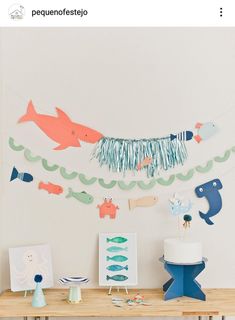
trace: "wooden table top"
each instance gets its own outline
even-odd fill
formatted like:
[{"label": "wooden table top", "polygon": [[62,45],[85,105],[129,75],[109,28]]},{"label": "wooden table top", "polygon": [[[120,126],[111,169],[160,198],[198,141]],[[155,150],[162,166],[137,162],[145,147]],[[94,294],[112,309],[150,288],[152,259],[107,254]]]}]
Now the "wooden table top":
[{"label": "wooden table top", "polygon": [[135,306],[128,306],[125,302],[122,307],[117,307],[112,304],[112,297],[132,298],[138,291],[134,289],[130,290],[128,295],[121,289],[119,293],[114,289],[111,297],[107,294],[108,290],[102,289],[82,289],[82,302],[74,305],[68,304],[66,300],[68,292],[66,289],[48,289],[44,291],[46,298],[47,306],[40,308],[34,308],[31,306],[32,294],[24,298],[22,292],[14,293],[8,290],[1,294],[0,299],[0,317],[39,316],[43,316],[58,317],[62,316],[101,317],[125,317],[178,316],[215,316],[219,315],[230,316],[235,316],[235,289],[208,289],[204,290],[207,297],[207,301],[201,301],[184,297],[167,301],[163,301],[163,293],[161,289],[142,289],[138,290],[141,295],[144,295],[145,301],[152,304],[148,306],[139,305]]}]

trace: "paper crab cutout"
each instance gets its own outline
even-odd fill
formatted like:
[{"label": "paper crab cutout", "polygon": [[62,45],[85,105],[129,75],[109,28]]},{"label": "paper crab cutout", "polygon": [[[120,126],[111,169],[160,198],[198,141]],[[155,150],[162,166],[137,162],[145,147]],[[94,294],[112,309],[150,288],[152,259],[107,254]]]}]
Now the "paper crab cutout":
[{"label": "paper crab cutout", "polygon": [[115,219],[116,217],[116,212],[119,208],[118,206],[112,203],[112,198],[104,198],[104,202],[100,205],[97,205],[97,208],[99,208],[99,214],[100,218],[105,218],[103,217],[108,216],[112,219]]}]

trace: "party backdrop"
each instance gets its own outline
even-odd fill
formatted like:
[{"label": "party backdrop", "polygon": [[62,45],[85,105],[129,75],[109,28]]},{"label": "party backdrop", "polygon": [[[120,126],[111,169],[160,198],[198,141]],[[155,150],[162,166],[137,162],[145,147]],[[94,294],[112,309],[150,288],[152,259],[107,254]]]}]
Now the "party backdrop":
[{"label": "party backdrop", "polygon": [[[47,243],[51,245],[55,283],[62,276],[79,274],[91,278],[88,287],[98,287],[98,233],[103,232],[137,233],[138,263],[138,287],[160,287],[167,277],[158,259],[162,255],[163,239],[177,235],[177,219],[171,212],[168,199],[176,192],[192,202],[192,218],[189,236],[203,242],[203,255],[208,258],[208,266],[199,278],[204,287],[235,287],[234,225],[235,221],[234,210],[235,164],[234,141],[235,93],[234,89],[235,71],[235,29],[154,28],[44,29],[24,29],[1,29],[1,36],[1,125],[0,158],[1,236],[0,280],[2,289],[8,288],[10,283],[7,251],[9,247]],[[201,134],[199,123],[203,123],[214,122],[219,129],[214,135],[199,142],[194,138],[179,142],[184,153],[182,162],[157,173],[144,168],[152,163],[150,158],[132,165],[134,169],[114,173],[105,163],[100,167],[100,160],[93,156],[97,141],[103,136],[118,139],[152,139],[189,131],[195,136]],[[31,99],[37,113],[56,117],[56,108],[63,110],[72,122],[85,126],[97,132],[90,141],[79,128],[79,145],[53,150],[59,144],[45,134],[34,121],[17,122],[25,113]],[[219,178],[223,187],[219,191],[222,201],[210,214],[217,213],[211,219],[213,225],[206,224],[198,212],[208,213],[208,199],[195,195],[195,188]],[[105,202],[113,205],[113,212],[99,209]],[[9,183],[14,165],[18,173],[14,172],[14,179]],[[33,180],[29,176],[17,175],[21,173],[30,174]]]}]

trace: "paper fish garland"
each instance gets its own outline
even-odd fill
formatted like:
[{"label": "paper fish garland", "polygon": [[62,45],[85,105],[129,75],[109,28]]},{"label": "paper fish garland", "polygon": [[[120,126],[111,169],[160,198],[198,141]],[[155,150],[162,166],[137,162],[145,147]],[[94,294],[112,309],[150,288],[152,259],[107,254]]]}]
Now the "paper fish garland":
[{"label": "paper fish garland", "polygon": [[100,218],[105,218],[103,217],[108,216],[112,219],[115,219],[116,217],[116,212],[119,208],[118,206],[113,204],[112,201],[112,199],[109,199],[105,198],[103,203],[101,205],[97,205],[97,208],[99,208],[99,214]]},{"label": "paper fish garland", "polygon": [[53,140],[59,144],[54,150],[61,150],[65,149],[69,147],[80,147],[80,140],[89,143],[95,143],[100,140],[103,136],[101,133],[85,126],[72,122],[68,116],[60,109],[56,107],[57,116],[52,116],[40,114],[36,112],[32,101],[30,101],[27,109],[27,113],[19,119],[19,123],[30,121],[33,121],[49,138]]},{"label": "paper fish garland", "polygon": [[176,215],[184,214],[190,211],[192,207],[192,204],[190,200],[186,201],[188,202],[186,204],[184,200],[180,195],[179,196],[176,192],[173,197],[174,198],[169,199],[170,208],[172,215],[178,216]]},{"label": "paper fish garland", "polygon": [[116,272],[117,271],[125,270],[128,271],[128,265],[124,266],[118,265],[111,265],[106,268],[106,269],[110,271]]},{"label": "paper fish garland", "polygon": [[118,244],[127,242],[127,238],[121,237],[113,237],[115,238],[110,238],[112,239],[108,238],[106,239],[107,243],[113,242],[114,243],[120,243]]},{"label": "paper fish garland", "polygon": [[52,183],[47,183],[47,184],[41,181],[38,186],[39,190],[41,190],[41,189],[46,191],[50,194],[54,194],[58,195],[62,193],[63,193],[63,189],[60,185],[56,185]]},{"label": "paper fish garland", "polygon": [[145,157],[147,158],[143,158],[145,159],[137,165],[137,169],[138,171],[150,164],[151,164],[153,159],[151,158],[153,157]]},{"label": "paper fish garland", "polygon": [[207,213],[204,213],[200,211],[199,212],[200,217],[205,220],[205,221],[208,225],[212,225],[215,223],[209,219],[219,213],[222,207],[222,199],[219,190],[223,188],[221,181],[219,179],[215,179],[213,180],[208,182],[197,187],[196,187],[195,191],[196,195],[200,198],[205,197],[207,200],[209,204],[209,209]]},{"label": "paper fish garland", "polygon": [[15,168],[17,167],[13,167],[12,173],[10,179],[10,181],[12,181],[16,179],[18,179],[25,182],[29,182],[33,181],[33,176],[31,174],[27,173],[19,173],[17,169]]},{"label": "paper fish garland", "polygon": [[181,141],[187,141],[192,139],[193,137],[193,132],[191,131],[183,131],[177,134],[170,134],[170,137],[171,141],[175,139],[177,139]]},{"label": "paper fish garland", "polygon": [[117,275],[111,276],[107,275],[106,278],[108,280],[120,281],[124,281],[128,279],[128,277],[124,275]]},{"label": "paper fish garland", "polygon": [[148,207],[153,206],[157,203],[158,199],[156,196],[147,196],[137,199],[129,199],[128,202],[129,206],[129,210],[132,210],[137,207]]},{"label": "paper fish garland", "polygon": [[92,203],[94,199],[92,195],[89,194],[84,191],[80,192],[74,192],[71,187],[70,189],[69,187],[68,192],[68,193],[66,197],[67,199],[72,197],[81,202],[85,204],[90,204]]},{"label": "paper fish garland", "polygon": [[206,140],[208,139],[216,133],[217,133],[218,129],[212,122],[208,122],[203,124],[201,123],[197,123],[195,126],[195,127],[197,130],[197,134],[198,135],[194,136],[194,138],[199,144],[202,140]]}]

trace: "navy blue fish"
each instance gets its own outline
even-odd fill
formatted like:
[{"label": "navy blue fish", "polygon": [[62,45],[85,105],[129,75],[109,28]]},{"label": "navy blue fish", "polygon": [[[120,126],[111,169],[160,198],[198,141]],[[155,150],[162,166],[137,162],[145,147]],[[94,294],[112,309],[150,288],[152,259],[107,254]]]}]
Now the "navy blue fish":
[{"label": "navy blue fish", "polygon": [[177,134],[170,134],[170,139],[171,141],[175,139],[177,139],[181,141],[187,141],[192,139],[193,137],[193,132],[191,131],[183,131]]},{"label": "navy blue fish", "polygon": [[199,212],[200,217],[205,220],[205,221],[208,225],[212,225],[215,223],[209,219],[217,214],[218,214],[222,207],[222,199],[219,190],[223,188],[223,186],[220,180],[219,179],[215,179],[211,181],[210,181],[195,188],[195,192],[198,198],[199,197],[200,198],[205,197],[207,200],[209,204],[209,208],[206,214],[200,211]]},{"label": "navy blue fish", "polygon": [[33,176],[31,174],[27,173],[19,173],[17,169],[14,166],[12,172],[11,176],[10,181],[12,181],[18,178],[19,179],[25,182],[29,182],[33,181]]}]

